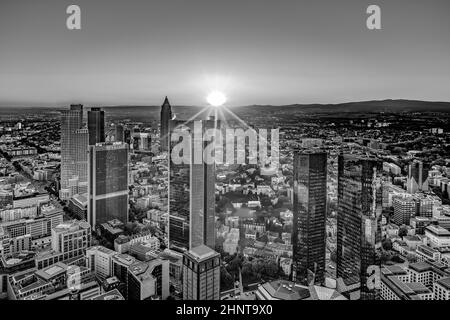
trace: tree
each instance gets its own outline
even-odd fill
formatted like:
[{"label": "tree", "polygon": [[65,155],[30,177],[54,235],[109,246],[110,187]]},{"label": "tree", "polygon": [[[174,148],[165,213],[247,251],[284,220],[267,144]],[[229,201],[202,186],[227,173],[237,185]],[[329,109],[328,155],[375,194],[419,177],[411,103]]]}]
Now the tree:
[{"label": "tree", "polygon": [[259,259],[256,259],[252,261],[252,268],[255,273],[259,275],[261,275],[263,273],[264,269],[264,263],[263,261]]},{"label": "tree", "polygon": [[398,232],[398,236],[402,238],[408,234],[408,230],[406,226],[401,226]]},{"label": "tree", "polygon": [[233,278],[226,268],[222,266],[220,270],[220,274],[221,278],[220,277],[221,287],[223,290],[227,290],[233,288],[234,282]]},{"label": "tree", "polygon": [[383,249],[387,251],[392,250],[392,241],[388,238],[387,238],[382,241],[382,245]]},{"label": "tree", "polygon": [[240,256],[236,255],[234,259],[230,261],[230,262],[228,265],[227,270],[230,272],[237,274],[239,270],[242,266],[243,261],[242,260]]},{"label": "tree", "polygon": [[278,273],[278,266],[276,262],[272,261],[271,261],[266,264],[265,265],[264,272],[267,276],[272,277],[276,277]]},{"label": "tree", "polygon": [[384,264],[391,259],[391,254],[389,252],[385,251],[383,251],[382,253],[381,251],[380,259],[382,264]]},{"label": "tree", "polygon": [[406,260],[407,259],[409,263],[413,263],[416,262],[417,258],[414,254],[409,254],[406,256]]},{"label": "tree", "polygon": [[331,261],[336,263],[337,259],[337,253],[335,249],[334,251],[332,251],[330,255],[330,259]]}]

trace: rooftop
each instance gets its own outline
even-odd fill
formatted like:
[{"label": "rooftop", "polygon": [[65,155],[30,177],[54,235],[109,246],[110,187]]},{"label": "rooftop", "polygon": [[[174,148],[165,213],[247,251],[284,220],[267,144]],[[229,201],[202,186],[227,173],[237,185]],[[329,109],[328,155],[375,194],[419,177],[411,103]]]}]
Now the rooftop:
[{"label": "rooftop", "polygon": [[55,232],[59,233],[63,233],[77,231],[81,229],[89,229],[90,227],[89,223],[85,221],[81,220],[71,220],[73,221],[68,221],[60,224],[58,225],[54,228]]},{"label": "rooftop", "polygon": [[447,277],[443,278],[437,281],[438,285],[439,284],[448,290],[450,290],[450,277]]},{"label": "rooftop", "polygon": [[278,280],[270,282],[265,283],[258,289],[264,293],[262,294],[269,294],[273,299],[280,300],[300,300],[309,298],[311,296],[310,291],[307,287],[298,285],[293,282],[282,280]]},{"label": "rooftop", "polygon": [[432,225],[426,227],[426,231],[428,231],[439,236],[450,236],[450,231],[440,226]]},{"label": "rooftop", "polygon": [[208,259],[217,255],[219,255],[217,252],[210,248],[205,245],[200,245],[190,250],[188,253],[190,256],[199,261],[200,260]]},{"label": "rooftop", "polygon": [[91,299],[94,300],[125,300],[121,293],[116,289],[110,291],[97,296]]},{"label": "rooftop", "polygon": [[67,265],[63,263],[59,262],[46,268],[42,269],[36,271],[35,274],[41,278],[45,279],[47,281],[56,276],[65,273],[67,269]]},{"label": "rooftop", "polygon": [[409,265],[409,268],[413,270],[418,272],[422,272],[427,271],[432,269],[432,266],[426,262],[417,262]]}]

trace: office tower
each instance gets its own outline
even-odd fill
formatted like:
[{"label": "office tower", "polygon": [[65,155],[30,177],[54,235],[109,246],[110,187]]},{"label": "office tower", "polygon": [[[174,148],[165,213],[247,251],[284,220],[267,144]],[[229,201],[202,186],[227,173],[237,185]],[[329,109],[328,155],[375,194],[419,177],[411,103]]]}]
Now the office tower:
[{"label": "office tower", "polygon": [[115,126],[115,132],[114,137],[115,135],[115,141],[118,142],[124,142],[124,127],[121,125],[119,124]]},{"label": "office tower", "polygon": [[91,108],[88,112],[88,121],[89,141],[89,145],[95,145],[96,143],[105,142],[105,120],[104,111],[99,108]]},{"label": "office tower", "polygon": [[183,254],[183,300],[219,300],[220,286],[220,254],[205,245],[201,245],[188,251]]},{"label": "office tower", "polygon": [[408,166],[407,192],[412,194],[421,191],[429,191],[428,175],[428,171],[423,165],[421,161],[416,160]]},{"label": "office tower", "polygon": [[74,194],[87,192],[87,167],[88,135],[88,129],[83,128],[83,105],[71,105],[69,110],[63,110],[61,118],[61,181],[60,198],[64,200],[70,199]]},{"label": "office tower", "polygon": [[314,272],[314,276],[315,283],[323,284],[325,280],[325,275],[326,223],[327,181],[327,154],[324,152],[314,150],[303,150],[294,153],[294,193],[293,216],[293,231],[292,235],[293,253],[293,280],[307,284],[308,270]]},{"label": "office tower", "polygon": [[169,261],[157,258],[152,260],[144,262],[136,262],[129,266],[127,278],[128,292],[127,296],[128,300],[165,300],[169,295]]},{"label": "office tower", "polygon": [[151,137],[149,133],[143,132],[132,133],[133,143],[133,149],[136,150],[145,151],[149,151],[151,148]]},{"label": "office tower", "polygon": [[169,135],[170,129],[170,122],[172,118],[172,115],[171,106],[168,100],[167,96],[166,96],[163,104],[161,107],[160,128],[160,148],[162,152],[167,152],[170,144],[169,138],[170,139]]},{"label": "office tower", "polygon": [[416,213],[416,206],[417,208],[416,200],[411,196],[397,196],[392,200],[394,211],[393,222],[399,226],[403,225],[410,225],[410,219],[415,217]]},{"label": "office tower", "polygon": [[99,143],[93,146],[89,146],[89,177],[88,200],[88,221],[94,230],[98,225],[113,219],[117,219],[124,223],[128,222],[128,148],[127,144],[119,142],[108,143]]},{"label": "office tower", "polygon": [[377,251],[381,246],[381,230],[382,194],[381,180],[382,162],[377,159],[360,157],[355,155],[339,155],[338,160],[338,206],[337,229],[337,279],[342,279],[344,284],[356,292],[360,291],[360,299],[377,299],[378,291],[367,282],[372,278],[368,278],[369,267],[374,265],[379,267],[380,263],[377,257]]},{"label": "office tower", "polygon": [[188,137],[185,142],[187,143],[187,154],[184,155],[185,161],[181,163],[175,163],[172,158],[172,149],[181,142],[177,141],[171,141],[169,156],[169,247],[180,252],[204,244],[211,248],[215,248],[215,164],[208,164],[201,159],[200,161],[195,161],[194,153],[194,145],[200,146],[201,151],[208,143],[204,141],[201,136],[193,134],[195,126],[201,127],[202,132],[208,128],[214,128],[215,120],[198,120],[198,121],[182,124],[182,121],[171,121],[171,137],[174,133],[181,134],[180,141],[183,140],[183,136]]},{"label": "office tower", "polygon": [[130,147],[131,143],[131,130],[127,128],[125,128],[123,132],[123,142],[127,143]]}]

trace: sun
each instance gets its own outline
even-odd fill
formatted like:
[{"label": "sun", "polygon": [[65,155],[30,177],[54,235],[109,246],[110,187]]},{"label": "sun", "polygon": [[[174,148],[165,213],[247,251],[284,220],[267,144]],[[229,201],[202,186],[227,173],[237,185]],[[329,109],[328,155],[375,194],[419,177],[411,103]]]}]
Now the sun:
[{"label": "sun", "polygon": [[206,97],[207,101],[211,106],[218,107],[224,104],[227,100],[226,96],[221,92],[219,91],[213,91]]}]

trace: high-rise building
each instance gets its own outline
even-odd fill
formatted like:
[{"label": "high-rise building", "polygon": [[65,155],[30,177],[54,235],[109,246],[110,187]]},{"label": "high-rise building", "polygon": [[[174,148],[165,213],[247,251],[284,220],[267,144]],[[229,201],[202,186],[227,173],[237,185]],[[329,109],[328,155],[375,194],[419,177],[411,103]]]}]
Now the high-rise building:
[{"label": "high-rise building", "polygon": [[324,284],[325,278],[326,220],[327,186],[327,155],[325,152],[316,150],[305,150],[294,153],[294,189],[293,222],[292,242],[293,246],[293,280],[304,283],[308,283],[308,269],[314,273],[314,279],[316,283]]},{"label": "high-rise building", "polygon": [[116,143],[117,142],[124,142],[124,129],[123,125],[117,124],[115,127],[115,132],[114,134]]},{"label": "high-rise building", "polygon": [[88,121],[89,141],[89,145],[94,145],[97,143],[105,142],[105,118],[104,111],[99,108],[91,108],[88,112]]},{"label": "high-rise building", "polygon": [[195,145],[200,146],[201,152],[206,144],[201,135],[194,135],[194,125],[203,130],[210,128],[214,128],[215,120],[201,120],[184,124],[182,121],[171,121],[171,137],[176,132],[181,135],[180,140],[186,138],[187,154],[182,155],[185,161],[178,163],[174,162],[172,156],[172,149],[181,141],[171,141],[171,145],[169,155],[169,230],[168,235],[170,248],[182,252],[204,244],[211,248],[215,248],[215,164],[209,164],[201,158],[199,162],[194,155]]},{"label": "high-rise building", "polygon": [[170,122],[172,118],[172,115],[171,106],[168,100],[167,96],[166,96],[163,104],[161,107],[160,129],[160,148],[162,152],[168,151],[170,143],[170,139],[169,135],[170,129]]},{"label": "high-rise building", "polygon": [[413,196],[396,196],[392,201],[394,209],[393,222],[399,226],[403,225],[409,225],[411,218],[414,218],[416,214],[416,199],[413,198]]},{"label": "high-rise building", "polygon": [[205,245],[201,245],[183,253],[183,300],[219,300],[220,288],[220,254]]},{"label": "high-rise building", "polygon": [[64,200],[70,199],[74,194],[87,192],[87,163],[88,141],[88,129],[83,128],[83,105],[71,105],[69,110],[63,110],[61,118],[61,181],[60,198]]},{"label": "high-rise building", "polygon": [[151,149],[151,137],[149,133],[143,132],[137,132],[139,133],[134,133],[132,134],[133,144],[133,150],[146,151],[152,150]]},{"label": "high-rise building", "polygon": [[119,142],[109,143],[104,142],[89,147],[89,177],[88,200],[88,221],[94,230],[98,225],[113,219],[117,219],[124,223],[128,222],[128,148],[127,144]]},{"label": "high-rise building", "polygon": [[408,167],[407,189],[408,193],[412,194],[421,191],[429,191],[428,174],[428,170],[426,169],[421,161],[415,160]]},{"label": "high-rise building", "polygon": [[123,135],[123,142],[128,143],[126,144],[131,145],[131,130],[128,128],[124,128]]},{"label": "high-rise building", "polygon": [[338,284],[340,279],[347,288],[353,288],[347,291],[352,299],[358,297],[358,290],[362,299],[377,299],[378,289],[369,284],[369,277],[372,273],[372,266],[381,266],[376,252],[381,246],[382,187],[381,182],[382,162],[377,159],[362,157],[354,155],[340,155],[338,159],[338,206],[337,229],[337,274]]}]

